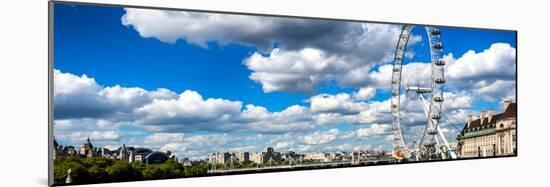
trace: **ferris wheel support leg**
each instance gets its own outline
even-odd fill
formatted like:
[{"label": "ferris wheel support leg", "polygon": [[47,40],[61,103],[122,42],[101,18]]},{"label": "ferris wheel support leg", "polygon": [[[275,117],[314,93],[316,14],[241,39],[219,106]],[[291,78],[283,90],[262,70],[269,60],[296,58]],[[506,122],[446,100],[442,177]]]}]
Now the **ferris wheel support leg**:
[{"label": "ferris wheel support leg", "polygon": [[446,146],[448,154],[452,159],[456,159],[457,158],[456,154],[452,151],[448,143],[448,142],[445,137],[441,131],[440,127],[438,126],[440,125],[437,125],[437,129],[438,133],[443,141],[445,146]]},{"label": "ferris wheel support leg", "polygon": [[422,94],[419,94],[422,102],[425,113],[426,116],[429,117],[428,114],[428,105],[425,99]]},{"label": "ferris wheel support leg", "polygon": [[434,137],[434,138],[436,142],[436,152],[439,152],[442,158],[445,159],[446,159],[446,157],[444,153],[441,149],[441,145],[437,137]]}]

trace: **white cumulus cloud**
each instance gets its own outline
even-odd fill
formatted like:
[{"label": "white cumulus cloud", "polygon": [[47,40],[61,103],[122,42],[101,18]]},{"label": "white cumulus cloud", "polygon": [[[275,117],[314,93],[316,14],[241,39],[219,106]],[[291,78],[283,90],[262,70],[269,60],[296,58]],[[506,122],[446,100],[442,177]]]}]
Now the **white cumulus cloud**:
[{"label": "white cumulus cloud", "polygon": [[84,75],[79,76],[68,73],[64,73],[58,70],[54,70],[54,106],[56,119],[69,118],[98,118],[111,115],[117,115],[122,118],[127,114],[132,112],[136,108],[144,105],[154,100],[161,99],[168,99],[176,97],[176,94],[166,89],[158,89],[154,91],[148,91],[141,88],[133,87],[130,88],[117,85],[110,87],[99,85],[94,79]]}]

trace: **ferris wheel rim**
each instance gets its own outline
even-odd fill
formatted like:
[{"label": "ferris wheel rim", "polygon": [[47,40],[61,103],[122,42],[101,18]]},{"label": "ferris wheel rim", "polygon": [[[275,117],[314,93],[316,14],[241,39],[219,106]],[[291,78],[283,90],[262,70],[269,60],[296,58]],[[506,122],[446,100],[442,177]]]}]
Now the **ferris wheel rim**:
[{"label": "ferris wheel rim", "polygon": [[[437,29],[432,27],[424,26],[428,37],[428,42],[430,49],[430,61],[431,67],[430,84],[430,99],[426,119],[426,125],[421,139],[419,144],[412,147],[416,150],[418,150],[422,147],[424,138],[429,130],[431,136],[437,140],[432,131],[437,132],[440,118],[443,100],[444,78],[444,61],[442,61],[442,44],[440,40],[440,31]],[[401,95],[403,62],[408,41],[411,35],[411,32],[414,27],[413,25],[403,25],[396,48],[392,69],[392,89],[391,101],[392,121],[394,128],[394,147],[397,149],[403,149],[406,153],[411,151],[407,144],[403,131],[403,126],[401,112]]]}]

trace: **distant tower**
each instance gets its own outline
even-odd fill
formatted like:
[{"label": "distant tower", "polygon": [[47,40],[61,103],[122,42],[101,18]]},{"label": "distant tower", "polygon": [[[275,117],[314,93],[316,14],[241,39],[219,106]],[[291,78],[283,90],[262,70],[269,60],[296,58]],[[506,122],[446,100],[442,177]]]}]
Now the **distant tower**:
[{"label": "distant tower", "polygon": [[135,156],[134,151],[131,151],[129,157],[129,163],[133,163],[135,160]]},{"label": "distant tower", "polygon": [[94,156],[93,151],[94,148],[92,144],[91,143],[90,139],[88,136],[87,141],[85,144],[81,145],[80,150],[80,154],[86,156],[90,157]]},{"label": "distant tower", "polygon": [[127,151],[124,143],[122,147],[121,146],[120,155],[119,153],[120,160],[125,160],[129,159],[127,157]]},{"label": "distant tower", "polygon": [[351,164],[354,165],[355,163],[355,153],[354,155],[353,150],[351,150]]}]

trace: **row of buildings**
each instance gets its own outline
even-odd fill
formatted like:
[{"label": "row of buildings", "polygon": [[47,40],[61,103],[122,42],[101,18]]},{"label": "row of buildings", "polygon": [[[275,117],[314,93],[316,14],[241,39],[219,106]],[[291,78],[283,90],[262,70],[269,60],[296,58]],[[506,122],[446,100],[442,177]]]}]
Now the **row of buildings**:
[{"label": "row of buildings", "polygon": [[479,115],[474,119],[474,115],[469,115],[466,123],[457,138],[457,151],[461,158],[487,157],[496,156],[500,156],[517,155],[517,104],[509,100],[503,101],[503,112],[498,114],[494,114],[494,110],[490,109],[486,111],[480,111]]},{"label": "row of buildings", "polygon": [[219,152],[213,153],[208,157],[208,162],[214,164],[225,164],[229,162],[244,162],[249,161],[258,164],[272,164],[281,161],[286,161],[300,163],[303,161],[324,162],[349,161],[356,160],[378,159],[387,154],[383,151],[366,150],[362,150],[347,152],[340,151],[336,152],[327,152],[304,154],[299,154],[292,151],[288,151],[284,153],[277,152],[271,147],[267,147],[265,151],[253,153],[245,152],[238,152],[234,153],[230,152]]},{"label": "row of buildings", "polygon": [[272,147],[268,147],[265,151],[261,152],[254,153],[244,152],[235,152],[237,153],[229,152],[219,152],[213,153],[208,157],[208,162],[214,164],[224,164],[228,162],[232,162],[236,161],[240,162],[244,162],[248,161],[259,164],[267,162],[276,162],[282,160],[296,159],[300,156],[294,153],[295,152],[290,152],[283,154],[279,152],[275,152]]},{"label": "row of buildings", "polygon": [[126,160],[130,163],[138,162],[148,164],[158,164],[163,163],[170,159],[177,160],[174,154],[173,156],[170,151],[163,152],[157,151],[152,151],[151,149],[145,148],[126,147],[124,144],[116,150],[110,150],[107,148],[94,147],[89,137],[86,142],[79,147],[69,146],[65,146],[58,144],[56,140],[54,140],[54,158],[61,156],[69,156],[92,157],[102,157],[106,158],[122,160]]}]

